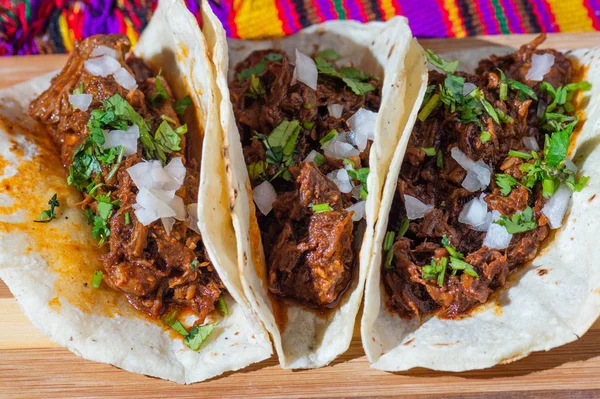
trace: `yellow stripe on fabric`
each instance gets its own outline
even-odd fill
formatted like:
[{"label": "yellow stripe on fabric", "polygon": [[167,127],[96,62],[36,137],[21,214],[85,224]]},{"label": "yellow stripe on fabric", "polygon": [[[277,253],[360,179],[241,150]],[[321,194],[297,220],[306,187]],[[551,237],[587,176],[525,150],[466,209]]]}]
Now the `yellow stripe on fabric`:
[{"label": "yellow stripe on fabric", "polygon": [[462,17],[459,12],[459,9],[456,0],[444,0],[443,7],[448,13],[448,17],[452,25],[452,29],[455,37],[458,38],[462,38],[467,36]]},{"label": "yellow stripe on fabric", "polygon": [[592,21],[588,15],[588,11],[584,5],[582,0],[547,0],[553,14],[561,32],[577,32],[592,31],[594,30]]},{"label": "yellow stripe on fabric", "polygon": [[279,18],[279,15],[275,0],[243,0],[238,3],[239,8],[234,6],[236,10],[235,22],[239,36],[243,39],[275,38],[284,36],[282,22]]},{"label": "yellow stripe on fabric", "polygon": [[73,35],[70,31],[68,27],[67,21],[64,13],[61,13],[58,19],[59,30],[63,40],[63,44],[65,48],[68,52],[71,52],[73,48]]},{"label": "yellow stripe on fabric", "polygon": [[125,20],[126,30],[126,34],[130,40],[132,45],[132,47],[136,45],[137,41],[138,41],[139,35],[133,26],[130,20],[126,19]]},{"label": "yellow stripe on fabric", "polygon": [[396,15],[396,11],[394,6],[392,0],[380,0],[380,5],[383,12],[383,18],[384,20],[388,20],[395,16]]}]

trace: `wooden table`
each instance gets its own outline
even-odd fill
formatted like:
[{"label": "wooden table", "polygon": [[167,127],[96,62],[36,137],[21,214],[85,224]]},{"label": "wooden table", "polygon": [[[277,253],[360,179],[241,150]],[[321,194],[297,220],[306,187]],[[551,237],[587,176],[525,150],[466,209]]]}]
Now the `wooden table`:
[{"label": "wooden table", "polygon": [[[598,322],[578,341],[544,353],[536,353],[522,360],[506,365],[500,365],[486,370],[456,373],[444,373],[420,369],[396,374],[370,369],[362,349],[357,328],[349,351],[336,360],[332,366],[316,370],[298,371],[287,371],[279,369],[275,358],[253,365],[242,371],[190,386],[184,386],[123,371],[112,366],[84,360],[50,342],[48,338],[37,331],[25,317],[5,285],[0,280],[0,398],[15,397],[126,397],[130,398],[193,397],[322,397],[377,396],[404,395],[413,397],[442,395],[446,398],[460,396],[502,397],[510,394],[521,397],[600,397],[600,323]],[[0,89],[61,67],[67,57],[59,55],[0,59]],[[446,51],[492,45],[517,46],[531,39],[532,35],[515,36],[483,37],[458,40],[423,40],[422,45],[436,51]],[[550,35],[547,46],[563,49],[600,46],[600,33]]]}]

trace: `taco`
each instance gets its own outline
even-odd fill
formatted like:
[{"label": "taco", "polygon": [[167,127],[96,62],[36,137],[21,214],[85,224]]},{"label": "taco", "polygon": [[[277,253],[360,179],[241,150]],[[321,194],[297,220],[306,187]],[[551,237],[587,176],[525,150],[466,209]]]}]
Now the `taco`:
[{"label": "taco", "polygon": [[598,250],[589,241],[598,228],[596,195],[600,188],[596,175],[600,155],[594,148],[597,141],[598,95],[589,89],[597,86],[596,50],[581,50],[565,53],[541,47],[543,35],[514,52],[490,56],[490,50],[440,56],[428,51],[426,56],[435,70],[430,70],[427,91],[411,133],[401,138],[384,190],[375,242],[376,254],[372,259],[366,286],[362,339],[367,356],[376,368],[395,371],[418,367],[455,371],[482,368],[519,359],[533,351],[544,350],[573,341],[586,332],[598,316],[600,274],[591,262]]},{"label": "taco", "polygon": [[227,55],[224,31],[214,17],[205,19],[213,22],[213,41],[218,54],[215,64],[221,99],[221,121],[225,137],[225,157],[230,166],[229,180],[231,208],[238,239],[240,267],[245,293],[273,338],[282,368],[311,368],[325,366],[348,348],[361,299],[367,263],[371,253],[372,234],[383,180],[400,134],[409,117],[405,112],[424,94],[426,75],[425,59],[412,37],[405,19],[398,17],[386,23],[331,22],[308,28],[286,39],[263,41],[229,41]]},{"label": "taco", "polygon": [[[162,1],[132,54],[128,38],[120,35],[97,35],[76,43],[65,67],[54,78],[44,77],[2,92],[2,140],[4,172],[2,190],[3,205],[0,226],[0,274],[29,318],[57,343],[88,359],[110,363],[127,370],[184,383],[200,381],[269,357],[272,351],[269,337],[244,296],[237,268],[235,235],[229,212],[223,159],[212,154],[220,154],[222,145],[213,68],[203,34],[182,1]],[[202,189],[206,184],[216,186],[219,191],[208,196]]]}]

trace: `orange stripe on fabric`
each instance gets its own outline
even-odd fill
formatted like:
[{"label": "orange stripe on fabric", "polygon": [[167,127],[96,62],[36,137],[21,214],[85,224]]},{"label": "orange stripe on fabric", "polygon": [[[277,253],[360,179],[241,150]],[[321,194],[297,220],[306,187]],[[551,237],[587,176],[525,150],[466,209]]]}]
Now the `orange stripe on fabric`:
[{"label": "orange stripe on fabric", "polygon": [[443,9],[447,12],[449,21],[450,21],[453,33],[455,37],[460,38],[466,37],[467,33],[464,24],[459,8],[455,0],[443,0]]},{"label": "orange stripe on fabric", "polygon": [[560,31],[563,32],[575,32],[594,31],[593,22],[589,16],[588,11],[584,5],[582,0],[547,0]]},{"label": "orange stripe on fabric", "polygon": [[59,30],[62,38],[65,49],[69,52],[71,52],[73,48],[73,43],[72,32],[68,29],[67,19],[64,12],[60,14],[58,20]]},{"label": "orange stripe on fabric", "polygon": [[388,20],[395,16],[396,15],[396,11],[394,6],[393,5],[392,0],[381,0],[380,3],[382,14],[384,20]]},{"label": "orange stripe on fabric", "polygon": [[280,37],[284,36],[282,22],[279,18],[279,13],[275,0],[244,0],[234,3],[240,5],[236,9],[235,23],[237,27],[237,32],[240,38],[247,39],[270,38]]}]

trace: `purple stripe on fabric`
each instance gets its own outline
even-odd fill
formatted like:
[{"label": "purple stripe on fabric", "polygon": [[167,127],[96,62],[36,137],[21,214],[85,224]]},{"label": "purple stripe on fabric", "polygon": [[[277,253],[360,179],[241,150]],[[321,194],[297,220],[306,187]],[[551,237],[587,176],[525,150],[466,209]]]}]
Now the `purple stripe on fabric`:
[{"label": "purple stripe on fabric", "polygon": [[495,14],[495,11],[490,1],[488,0],[483,0],[479,2],[479,6],[481,13],[481,18],[484,24],[487,28],[487,34],[500,34],[499,24]]},{"label": "purple stripe on fabric", "polygon": [[511,33],[525,33],[522,22],[521,21],[521,17],[516,10],[513,1],[509,0],[500,0],[500,4],[502,5],[508,24]]},{"label": "purple stripe on fabric", "polygon": [[557,25],[553,21],[553,17],[549,8],[548,4],[543,0],[531,0],[531,4],[532,4],[542,27],[547,32],[557,32]]},{"label": "purple stripe on fabric", "polygon": [[410,27],[414,36],[421,37],[447,37],[446,26],[444,23],[444,17],[437,0],[423,0],[419,1],[409,0],[398,0],[402,15],[408,18]]},{"label": "purple stripe on fabric", "polygon": [[226,32],[226,34],[229,38],[231,35],[231,28],[229,23],[230,19],[229,13],[233,6],[229,1],[222,0],[219,5],[212,2],[210,2],[211,9],[217,17],[221,22]]},{"label": "purple stripe on fabric", "polygon": [[347,12],[347,19],[357,20],[361,20],[361,16],[359,8],[357,3],[353,0],[342,0],[342,4],[344,8]]},{"label": "purple stripe on fabric", "polygon": [[313,4],[319,8],[323,17],[325,21],[328,20],[332,20],[337,18],[337,14],[334,9],[333,0],[313,0]]}]

